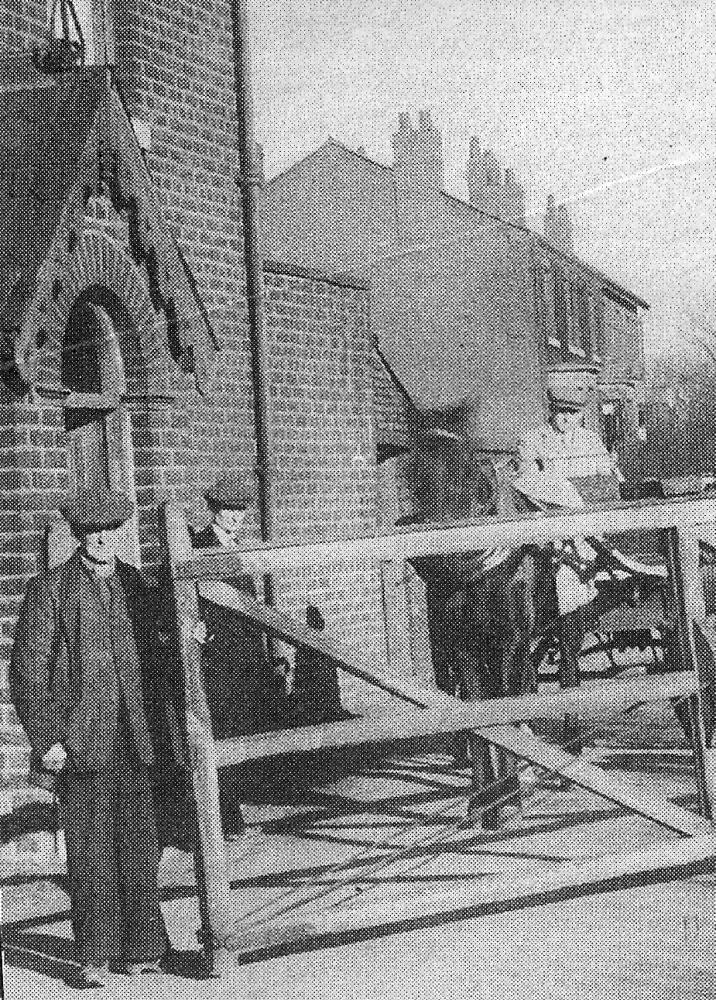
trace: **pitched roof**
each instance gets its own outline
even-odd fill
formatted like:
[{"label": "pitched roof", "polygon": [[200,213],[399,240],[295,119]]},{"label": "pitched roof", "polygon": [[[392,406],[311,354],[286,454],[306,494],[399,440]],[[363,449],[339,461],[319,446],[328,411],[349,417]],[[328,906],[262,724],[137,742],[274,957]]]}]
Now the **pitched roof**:
[{"label": "pitched roof", "polygon": [[270,187],[293,172],[305,166],[312,160],[321,156],[328,150],[336,150],[380,172],[392,174],[392,168],[368,156],[364,152],[351,148],[330,135],[321,145],[301,158],[295,161],[282,171],[266,181],[266,186]]},{"label": "pitched roof", "polygon": [[[501,218],[464,199],[445,191],[440,191],[442,198],[468,213],[474,213],[534,240],[551,253],[560,257],[589,272],[600,281],[609,286],[620,296],[644,309],[649,309],[648,303],[594,266],[582,260],[574,254],[559,249],[543,236],[525,225]],[[337,150],[346,156],[382,173],[393,174],[393,167],[380,163],[363,152],[349,147],[330,135],[327,140],[314,150],[292,164],[284,170],[266,182],[269,188],[283,178],[299,170],[329,150]]]},{"label": "pitched roof", "polygon": [[9,180],[0,190],[0,334],[2,338],[3,368],[12,363],[23,385],[32,384],[34,373],[23,364],[25,341],[32,336],[26,321],[38,287],[39,274],[52,252],[57,230],[71,200],[82,202],[104,184],[118,211],[130,204],[142,222],[129,250],[138,262],[146,265],[147,282],[153,299],[166,313],[175,359],[187,371],[193,371],[201,388],[207,363],[206,352],[218,347],[194,281],[176,241],[163,220],[149,175],[122,102],[104,67],[80,68],[49,77],[34,70],[25,59],[0,64],[0,175]]},{"label": "pitched roof", "polygon": [[20,322],[25,300],[32,292],[37,273],[47,255],[71,188],[76,180],[79,161],[96,117],[105,88],[103,72],[92,69],[65,74],[49,85],[39,73],[40,80],[7,74],[8,86],[0,85],[0,175],[9,180],[0,187],[0,326]]}]

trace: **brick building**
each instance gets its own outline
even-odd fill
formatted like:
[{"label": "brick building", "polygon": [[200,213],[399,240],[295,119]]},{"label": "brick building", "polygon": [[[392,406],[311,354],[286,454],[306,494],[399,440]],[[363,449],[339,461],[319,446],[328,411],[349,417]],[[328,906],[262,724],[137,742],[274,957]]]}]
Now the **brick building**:
[{"label": "brick building", "polygon": [[601,427],[610,447],[617,447],[627,465],[639,444],[644,375],[641,313],[647,303],[574,255],[568,211],[548,200],[543,237],[525,226],[524,193],[510,169],[504,170],[493,153],[471,139],[466,169],[469,202],[445,193],[441,135],[426,112],[421,112],[417,129],[403,113],[393,140],[393,166],[382,165],[332,139],[267,183],[264,200],[265,243],[273,256],[301,265],[310,260],[328,272],[358,274],[371,279],[371,322],[386,358],[418,410],[449,429],[458,421],[471,436],[494,443],[513,441],[522,428],[542,419],[545,404],[542,371],[554,361],[587,358],[599,365],[600,399],[586,416],[591,427]]},{"label": "brick building", "polygon": [[[99,64],[52,73],[38,70],[29,57],[46,43],[46,0],[0,0],[0,156],[2,160],[0,223],[0,455],[0,779],[21,777],[28,761],[24,738],[7,696],[7,667],[18,606],[28,577],[38,569],[43,537],[66,491],[84,482],[122,487],[136,497],[138,514],[123,540],[126,555],[150,567],[160,558],[156,509],[166,498],[185,502],[197,524],[206,514],[201,491],[224,470],[252,476],[255,460],[251,374],[240,221],[229,5],[222,0],[120,0],[79,4],[89,62],[107,57],[114,70]],[[369,333],[367,284],[363,278],[344,278],[288,263],[265,265],[270,374],[275,434],[278,533],[313,538],[371,531],[377,526],[376,458],[393,454],[405,429],[394,403],[397,389],[380,362]],[[379,666],[387,659],[378,568],[343,564],[278,579],[278,601],[301,617],[309,601],[320,606],[330,627]],[[350,682],[343,691],[348,706],[365,704],[367,688]]]}]

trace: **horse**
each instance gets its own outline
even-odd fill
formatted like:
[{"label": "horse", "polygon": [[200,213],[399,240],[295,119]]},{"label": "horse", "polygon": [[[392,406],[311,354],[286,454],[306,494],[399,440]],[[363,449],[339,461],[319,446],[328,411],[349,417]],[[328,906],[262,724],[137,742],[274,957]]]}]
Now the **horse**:
[{"label": "horse", "polygon": [[[443,555],[411,560],[426,586],[430,639],[438,688],[469,701],[536,692],[539,662],[559,643],[560,620],[555,596],[555,557],[560,547],[525,545],[513,550],[496,549],[489,552]],[[592,538],[596,559],[590,570],[597,582],[596,596],[589,608],[590,623],[583,627],[592,629],[598,620],[615,634],[599,643],[606,650],[656,643],[646,622],[650,617],[661,633],[663,664],[653,663],[651,670],[678,669],[682,666],[671,620],[673,598],[664,565],[641,563],[638,557],[626,557],[606,539]],[[451,486],[443,492],[424,490],[433,502],[433,510],[424,510],[418,520],[446,522],[481,516],[514,515],[525,509],[513,485],[517,474],[516,465],[508,459],[499,463],[484,458],[468,440],[453,440],[451,461],[445,463],[442,479]],[[472,793],[467,818],[486,827],[499,825],[501,801],[519,806],[519,785],[516,759],[501,751],[490,751],[487,742],[472,732],[466,736],[472,762]],[[710,644],[697,633],[698,658],[711,684],[702,699],[707,739],[710,745],[716,726],[716,660]],[[564,738],[578,745],[578,720],[565,716]],[[673,706],[688,738],[692,737],[685,705]],[[456,745],[458,759],[466,757],[464,741]],[[560,684],[566,683],[560,668]]]},{"label": "horse", "polygon": [[[531,646],[544,589],[541,585],[544,560],[536,548],[524,546],[513,550],[498,548],[485,552],[442,555],[413,559],[412,563],[425,584],[430,639],[436,683],[440,689],[467,701],[535,692],[537,679]],[[450,462],[444,462],[442,481],[450,485],[435,502],[435,511],[427,511],[413,519],[449,522],[470,517],[516,514],[517,508],[510,484],[517,471],[510,459],[499,464],[483,457],[477,446],[464,439],[451,442]],[[498,826],[509,810],[519,809],[520,797],[517,759],[503,750],[491,750],[487,741],[473,732],[453,744],[458,763],[466,758],[465,740],[472,764],[472,793],[468,808],[468,822],[490,829]],[[436,499],[434,489],[427,488],[422,495]]]}]

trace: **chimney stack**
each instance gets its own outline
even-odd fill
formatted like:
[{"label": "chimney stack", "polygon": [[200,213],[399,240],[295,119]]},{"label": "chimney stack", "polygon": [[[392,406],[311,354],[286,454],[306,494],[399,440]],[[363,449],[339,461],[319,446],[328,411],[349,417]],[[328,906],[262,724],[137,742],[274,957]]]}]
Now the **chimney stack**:
[{"label": "chimney stack", "polygon": [[573,245],[572,224],[567,207],[563,202],[555,207],[554,195],[550,194],[547,199],[547,205],[544,220],[544,234],[546,239],[558,249],[566,253],[573,253]]},{"label": "chimney stack", "polygon": [[479,139],[474,136],[470,138],[467,171],[467,183],[470,202],[481,210],[506,221],[522,225],[525,223],[525,203],[524,190],[517,182],[512,169],[503,170],[501,164],[491,150],[481,150]]},{"label": "chimney stack", "polygon": [[401,112],[398,117],[398,131],[393,135],[394,177],[400,231],[404,239],[423,239],[440,226],[440,198],[444,185],[444,172],[442,138],[440,131],[433,125],[429,109],[418,112],[418,128],[414,129],[408,112]]}]

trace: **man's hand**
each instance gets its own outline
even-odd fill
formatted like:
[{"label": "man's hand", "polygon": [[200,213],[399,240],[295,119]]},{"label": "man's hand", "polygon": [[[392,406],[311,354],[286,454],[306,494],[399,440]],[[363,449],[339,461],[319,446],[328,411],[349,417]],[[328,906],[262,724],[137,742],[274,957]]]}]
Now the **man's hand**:
[{"label": "man's hand", "polygon": [[193,638],[198,644],[203,645],[207,642],[207,638],[208,632],[206,624],[204,621],[199,621],[193,631]]},{"label": "man's hand", "polygon": [[58,772],[61,770],[65,763],[67,756],[66,750],[62,744],[58,742],[53,745],[42,757],[42,765],[47,771]]}]

